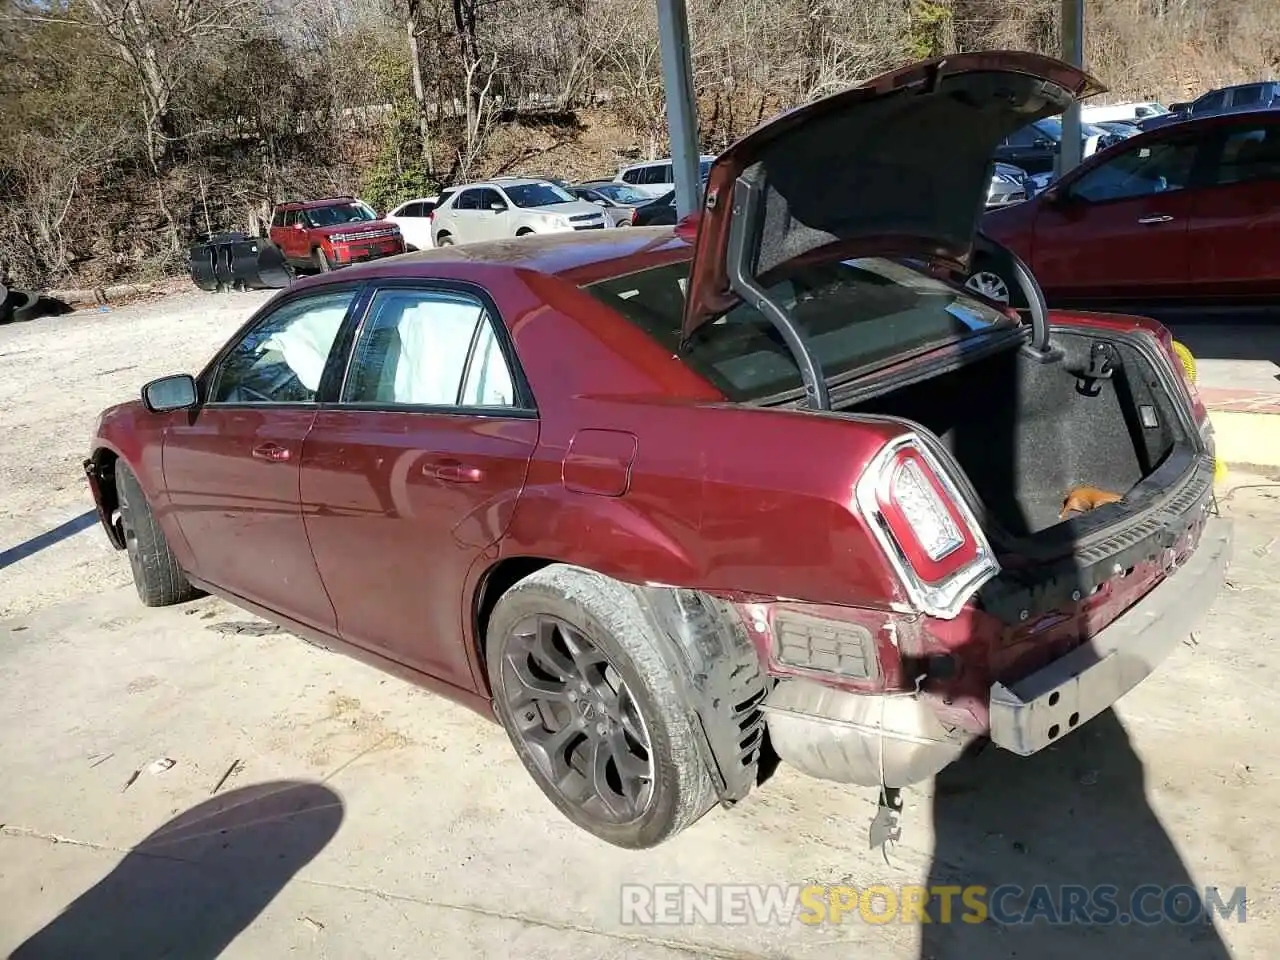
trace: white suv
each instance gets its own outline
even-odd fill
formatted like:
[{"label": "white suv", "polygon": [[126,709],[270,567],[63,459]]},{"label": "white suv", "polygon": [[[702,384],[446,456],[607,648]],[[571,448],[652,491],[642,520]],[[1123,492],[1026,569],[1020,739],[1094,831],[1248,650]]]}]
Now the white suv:
[{"label": "white suv", "polygon": [[432,234],[436,247],[544,233],[599,229],[606,227],[605,213],[597,205],[578,199],[562,188],[545,180],[518,178],[498,178],[490,181],[461,185],[432,212]]},{"label": "white suv", "polygon": [[[620,169],[614,181],[629,185],[651,197],[658,198],[674,190],[675,186],[671,158],[629,165]],[[715,157],[705,155],[700,158],[699,173],[700,179],[705,181]]]}]

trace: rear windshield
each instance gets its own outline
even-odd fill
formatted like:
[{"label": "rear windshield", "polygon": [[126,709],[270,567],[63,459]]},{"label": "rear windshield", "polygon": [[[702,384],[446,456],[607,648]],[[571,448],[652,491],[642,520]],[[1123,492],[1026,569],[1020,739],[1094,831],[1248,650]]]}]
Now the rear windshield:
[{"label": "rear windshield", "polygon": [[[997,329],[1013,329],[1016,321],[946,284],[899,262],[877,257],[801,267],[769,288],[769,293],[790,315],[830,380],[907,355]],[[734,401],[758,400],[801,387],[800,373],[780,333],[753,307],[741,304],[701,330],[681,356],[684,361]],[[678,352],[689,263],[684,261],[598,282],[584,288],[673,352]]]}]

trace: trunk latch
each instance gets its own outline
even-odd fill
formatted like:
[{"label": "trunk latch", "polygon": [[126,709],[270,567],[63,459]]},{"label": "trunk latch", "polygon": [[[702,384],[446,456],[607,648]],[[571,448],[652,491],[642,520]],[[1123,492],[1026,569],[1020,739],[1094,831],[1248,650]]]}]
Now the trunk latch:
[{"label": "trunk latch", "polygon": [[1088,396],[1097,396],[1101,390],[1099,381],[1111,379],[1114,375],[1117,359],[1111,344],[1099,341],[1093,343],[1090,350],[1088,367],[1077,374],[1082,382],[1078,388],[1081,393]]}]

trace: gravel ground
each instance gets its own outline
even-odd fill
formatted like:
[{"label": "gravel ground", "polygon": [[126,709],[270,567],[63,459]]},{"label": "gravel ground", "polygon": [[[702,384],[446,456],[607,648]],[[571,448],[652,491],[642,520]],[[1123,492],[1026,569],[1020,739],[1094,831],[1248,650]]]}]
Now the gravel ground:
[{"label": "gravel ground", "polygon": [[81,468],[97,415],[109,405],[136,397],[142,384],[155,377],[182,371],[196,372],[249,314],[270,298],[271,291],[217,295],[194,291],[147,303],[0,326],[0,482],[7,493],[0,502],[0,619],[130,582],[128,565],[93,524],[27,557],[5,565],[4,553],[83,515],[93,507]]}]

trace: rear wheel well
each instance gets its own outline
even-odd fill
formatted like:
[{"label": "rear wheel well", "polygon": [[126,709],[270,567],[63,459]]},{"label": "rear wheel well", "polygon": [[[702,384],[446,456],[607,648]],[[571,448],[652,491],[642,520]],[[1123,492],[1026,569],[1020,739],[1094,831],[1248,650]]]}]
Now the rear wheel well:
[{"label": "rear wheel well", "polygon": [[534,557],[512,557],[501,560],[487,572],[477,591],[474,612],[475,644],[481,666],[487,663],[487,629],[491,614],[499,599],[516,583],[540,569],[557,562],[550,559]]}]

